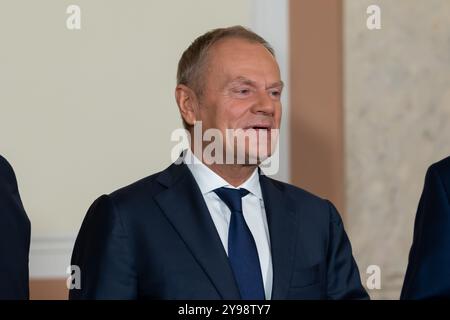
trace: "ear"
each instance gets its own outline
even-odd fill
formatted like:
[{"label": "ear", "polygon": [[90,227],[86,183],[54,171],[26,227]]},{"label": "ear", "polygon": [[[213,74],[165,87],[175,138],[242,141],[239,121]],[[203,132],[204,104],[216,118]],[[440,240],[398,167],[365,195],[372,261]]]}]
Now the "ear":
[{"label": "ear", "polygon": [[196,120],[196,117],[198,102],[196,95],[192,89],[182,84],[178,84],[175,90],[175,96],[181,115],[184,120],[188,125],[193,126]]}]

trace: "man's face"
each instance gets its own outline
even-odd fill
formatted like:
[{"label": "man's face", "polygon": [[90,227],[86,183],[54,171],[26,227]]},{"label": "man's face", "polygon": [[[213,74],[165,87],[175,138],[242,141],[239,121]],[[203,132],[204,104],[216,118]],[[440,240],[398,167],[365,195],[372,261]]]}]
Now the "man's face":
[{"label": "man's face", "polygon": [[[226,129],[241,129],[247,132],[255,133],[260,137],[259,132],[267,133],[267,137],[263,142],[258,139],[256,143],[263,143],[267,146],[268,156],[273,153],[271,140],[276,140],[279,136],[270,134],[270,129],[279,129],[281,118],[281,103],[280,98],[283,84],[280,78],[280,73],[278,65],[275,59],[263,45],[236,38],[220,40],[209,51],[205,67],[203,71],[203,88],[198,111],[197,119],[202,121],[203,131],[212,128],[218,128],[226,138]],[[256,150],[247,144],[245,148],[245,155],[263,160],[255,154]]]}]

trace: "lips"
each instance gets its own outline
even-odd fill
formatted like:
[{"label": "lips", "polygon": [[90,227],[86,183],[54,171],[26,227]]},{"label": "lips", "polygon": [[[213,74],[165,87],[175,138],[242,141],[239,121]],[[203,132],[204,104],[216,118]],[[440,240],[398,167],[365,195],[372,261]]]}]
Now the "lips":
[{"label": "lips", "polygon": [[244,130],[252,129],[257,130],[268,130],[272,129],[272,125],[270,124],[259,123],[257,124],[253,124],[245,127]]}]

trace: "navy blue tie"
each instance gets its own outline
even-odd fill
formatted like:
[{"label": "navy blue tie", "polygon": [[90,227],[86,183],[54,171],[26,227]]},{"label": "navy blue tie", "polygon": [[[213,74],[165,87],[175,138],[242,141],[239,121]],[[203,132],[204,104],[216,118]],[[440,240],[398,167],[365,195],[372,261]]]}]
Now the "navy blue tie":
[{"label": "navy blue tie", "polygon": [[214,191],[228,207],[231,212],[231,217],[228,236],[228,256],[241,296],[242,300],[265,300],[265,295],[259,259],[256,245],[253,237],[245,221],[242,210],[242,198],[250,192],[245,189],[235,189],[222,187]]}]

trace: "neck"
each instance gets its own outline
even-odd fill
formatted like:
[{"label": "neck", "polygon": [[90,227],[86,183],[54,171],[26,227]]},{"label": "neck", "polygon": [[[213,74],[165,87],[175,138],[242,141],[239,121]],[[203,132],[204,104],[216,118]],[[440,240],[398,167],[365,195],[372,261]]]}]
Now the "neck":
[{"label": "neck", "polygon": [[215,163],[211,164],[208,164],[203,161],[203,153],[197,155],[191,147],[192,153],[205,165],[231,185],[237,187],[244,183],[252,175],[254,171],[257,167],[257,165],[239,164],[219,164]]},{"label": "neck", "polygon": [[224,165],[212,164],[213,165],[204,164],[208,167],[231,185],[237,187],[244,183],[253,173],[257,165],[230,165],[222,164]]}]

